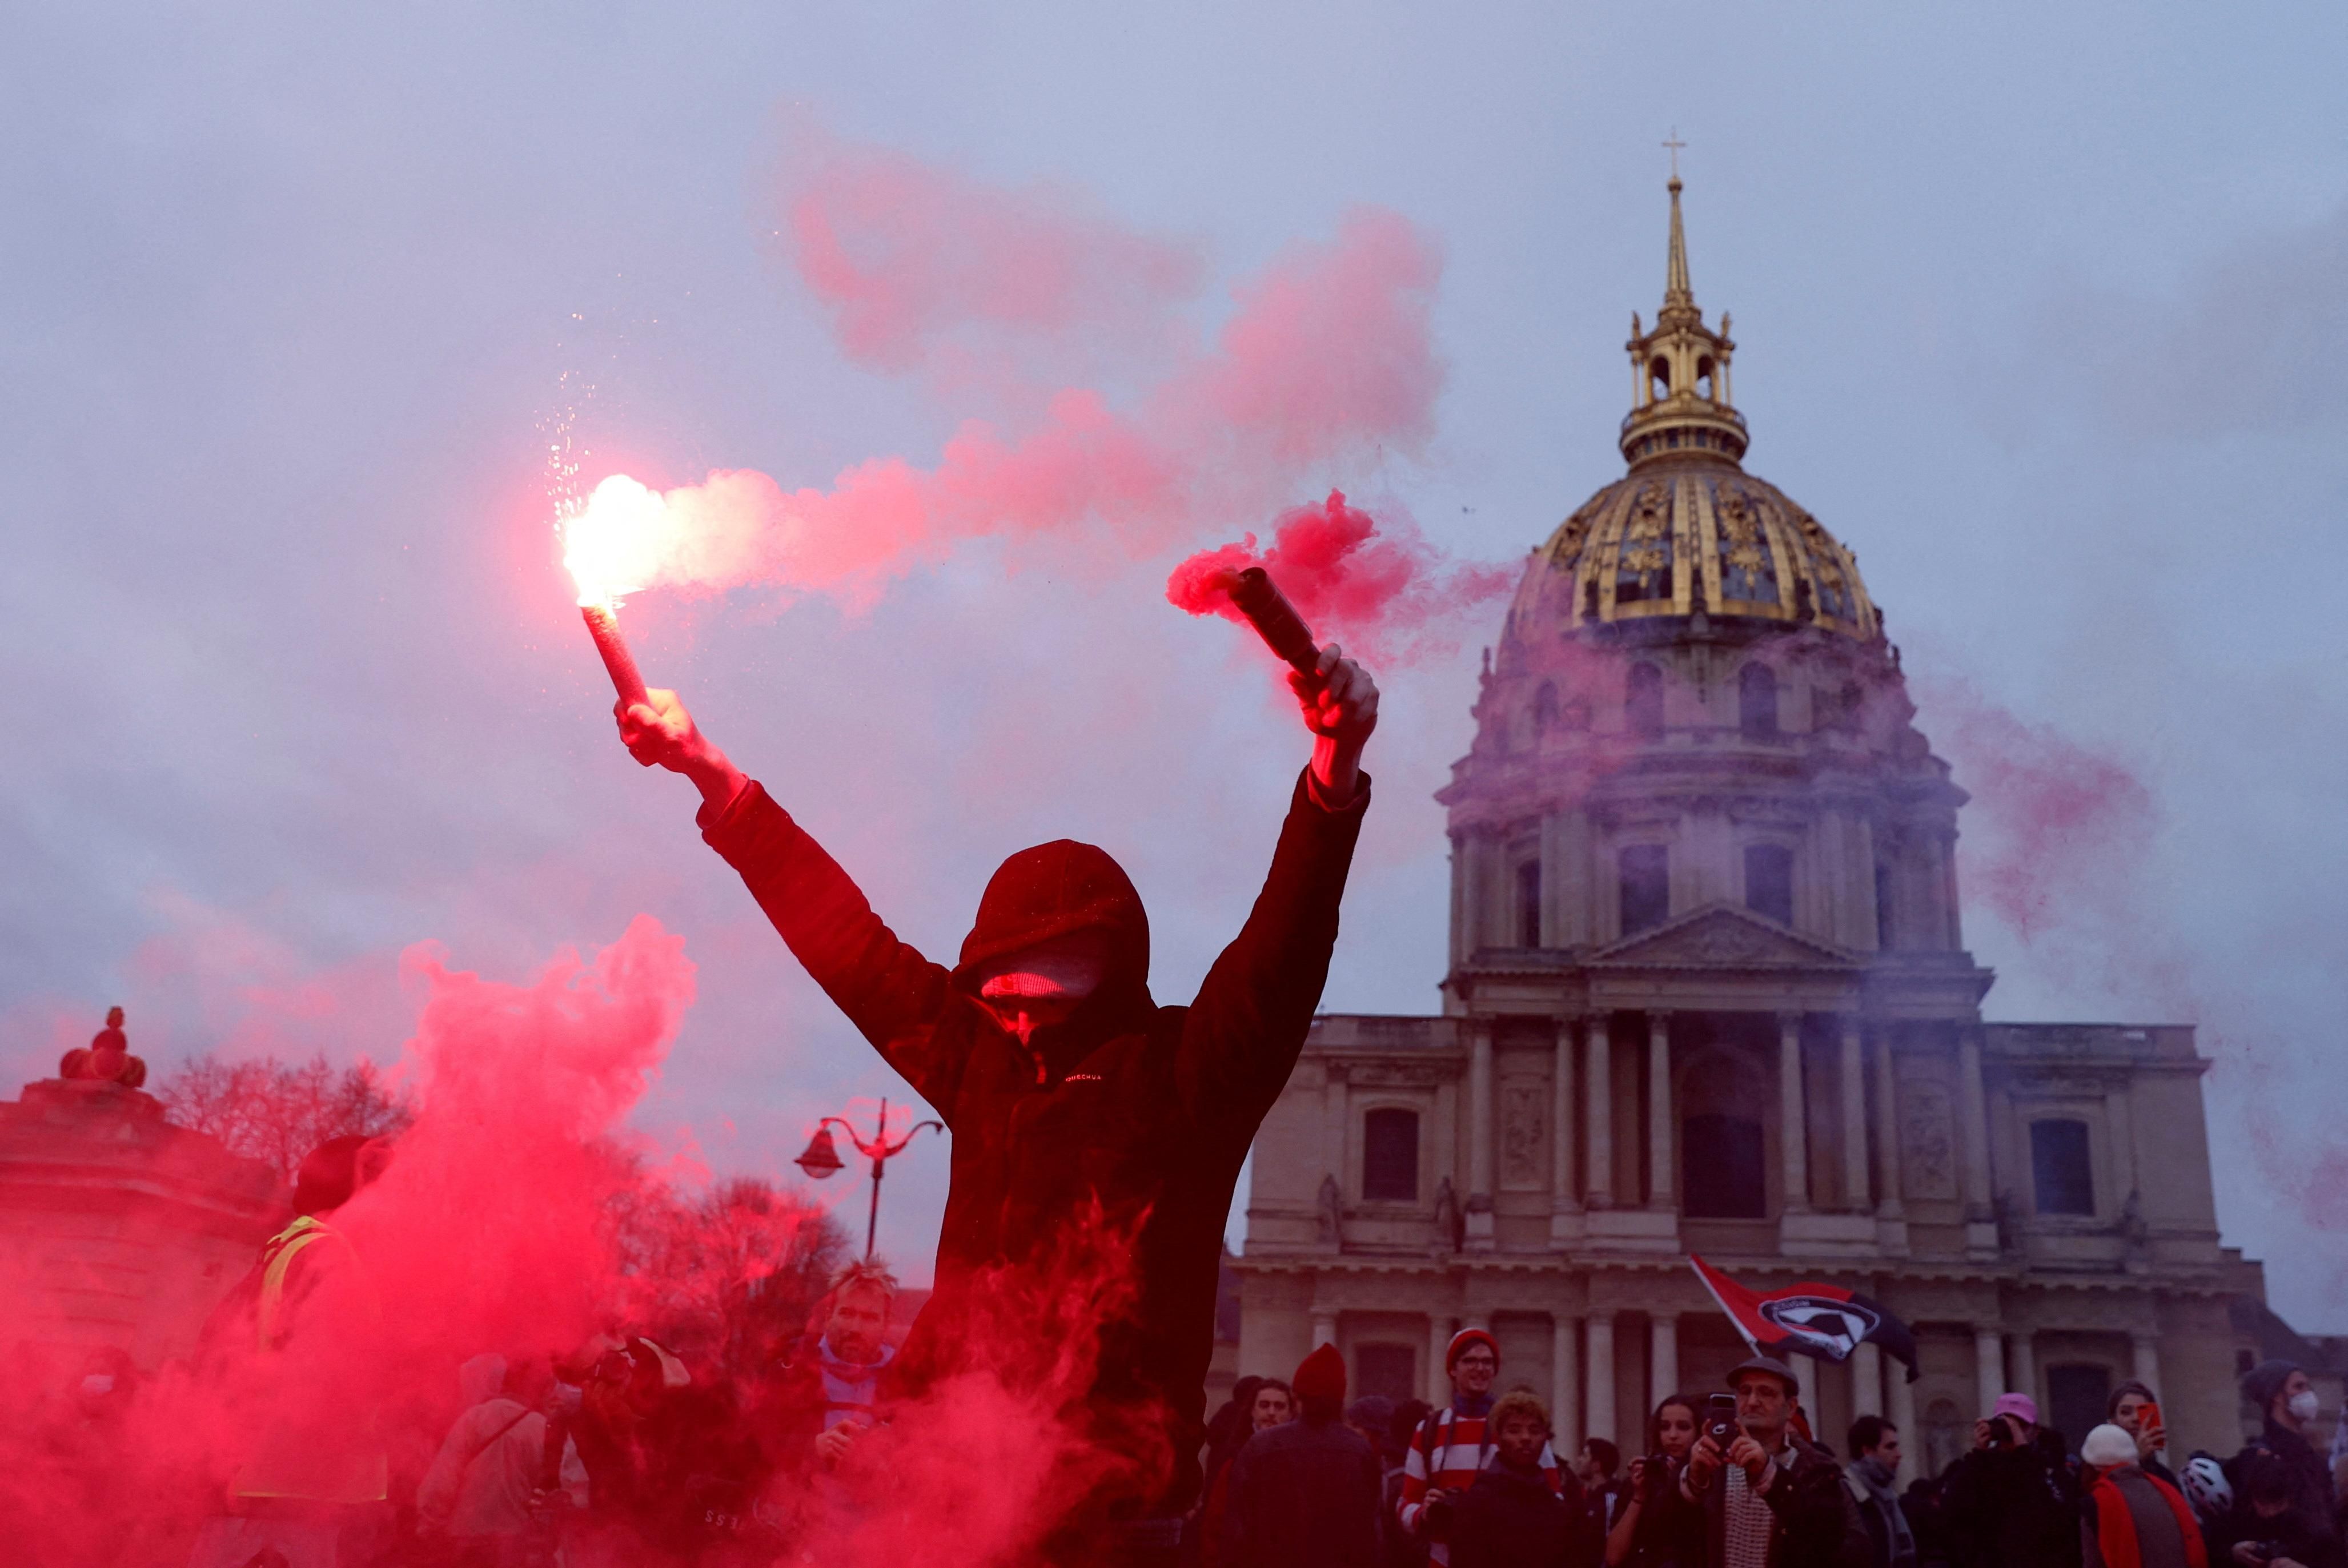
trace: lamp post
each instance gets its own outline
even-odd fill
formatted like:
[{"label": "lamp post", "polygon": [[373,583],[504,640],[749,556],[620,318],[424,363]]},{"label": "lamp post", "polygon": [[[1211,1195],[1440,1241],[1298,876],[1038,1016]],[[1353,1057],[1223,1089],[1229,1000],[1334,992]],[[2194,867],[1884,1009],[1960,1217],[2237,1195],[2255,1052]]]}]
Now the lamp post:
[{"label": "lamp post", "polygon": [[886,1139],[887,1100],[881,1100],[875,1138],[868,1143],[846,1119],[833,1115],[823,1118],[805,1152],[794,1162],[811,1178],[821,1182],[844,1168],[829,1129],[837,1124],[860,1153],[870,1159],[872,1185],[869,1213],[865,1261],[872,1257],[877,1229],[878,1201],[886,1161],[902,1152],[921,1130],[931,1129],[943,1132],[942,1124],[936,1120],[924,1121],[910,1128],[905,1135],[891,1145]]}]

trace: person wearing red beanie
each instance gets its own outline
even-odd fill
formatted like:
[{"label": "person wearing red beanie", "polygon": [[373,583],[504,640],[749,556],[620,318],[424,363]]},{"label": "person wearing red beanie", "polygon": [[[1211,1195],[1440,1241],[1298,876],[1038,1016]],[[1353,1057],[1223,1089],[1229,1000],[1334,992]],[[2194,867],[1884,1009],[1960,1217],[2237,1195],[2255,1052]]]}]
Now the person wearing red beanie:
[{"label": "person wearing red beanie", "polygon": [[1227,1568],[1375,1568],[1381,1557],[1378,1518],[1383,1485],[1381,1462],[1369,1441],[1341,1420],[1347,1381],[1344,1356],[1332,1345],[1323,1344],[1300,1362],[1292,1382],[1302,1411],[1296,1419],[1255,1433],[1231,1465],[1229,1495],[1214,1560]]},{"label": "person wearing red beanie", "polygon": [[[1427,1545],[1429,1562],[1448,1567],[1449,1553],[1446,1539],[1455,1495],[1471,1486],[1492,1457],[1494,1433],[1487,1429],[1499,1363],[1498,1342],[1488,1330],[1470,1326],[1454,1335],[1446,1349],[1445,1367],[1454,1388],[1450,1403],[1428,1415],[1413,1434],[1405,1460],[1401,1494],[1395,1511],[1402,1529]],[[1542,1442],[1537,1466],[1548,1487],[1579,1510],[1581,1497],[1580,1483],[1562,1472],[1547,1441]]]}]

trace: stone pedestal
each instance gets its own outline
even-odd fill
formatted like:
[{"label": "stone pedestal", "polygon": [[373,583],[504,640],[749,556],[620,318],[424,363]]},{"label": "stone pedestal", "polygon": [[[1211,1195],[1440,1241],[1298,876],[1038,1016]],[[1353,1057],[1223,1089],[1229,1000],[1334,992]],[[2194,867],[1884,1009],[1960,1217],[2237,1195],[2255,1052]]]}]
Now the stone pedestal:
[{"label": "stone pedestal", "polygon": [[108,1081],[46,1080],[26,1084],[18,1101],[0,1102],[0,1294],[16,1314],[11,1334],[38,1349],[74,1362],[98,1346],[119,1347],[148,1370],[190,1352],[211,1308],[251,1266],[259,1247],[288,1212],[284,1191],[266,1165],[232,1155],[217,1140],[170,1123],[153,1096]]}]

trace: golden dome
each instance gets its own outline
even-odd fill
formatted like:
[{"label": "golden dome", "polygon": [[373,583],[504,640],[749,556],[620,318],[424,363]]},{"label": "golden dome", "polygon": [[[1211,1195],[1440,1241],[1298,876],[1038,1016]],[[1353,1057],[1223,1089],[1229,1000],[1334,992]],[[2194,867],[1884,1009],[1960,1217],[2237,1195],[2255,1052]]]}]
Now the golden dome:
[{"label": "golden dome", "polygon": [[1878,620],[1851,553],[1784,492],[1733,466],[1716,460],[1644,465],[1602,489],[1571,515],[1534,554],[1516,598],[1509,622],[1520,637],[1546,620],[1569,632],[1585,621],[1622,622],[1643,618],[1707,614],[1819,627],[1866,641],[1877,634]]},{"label": "golden dome", "polygon": [[1613,622],[1697,613],[1818,627],[1863,640],[1876,637],[1879,624],[1850,552],[1781,491],[1741,469],[1747,441],[1745,419],[1730,403],[1730,362],[1735,350],[1725,314],[1718,332],[1706,328],[1690,284],[1680,202],[1682,185],[1675,171],[1669,184],[1671,212],[1664,302],[1653,333],[1643,332],[1635,313],[1628,350],[1633,373],[1634,406],[1623,421],[1620,442],[1630,472],[1583,504],[1535,553],[1512,609],[1509,626],[1521,638],[1545,621],[1569,632],[1587,621]]}]

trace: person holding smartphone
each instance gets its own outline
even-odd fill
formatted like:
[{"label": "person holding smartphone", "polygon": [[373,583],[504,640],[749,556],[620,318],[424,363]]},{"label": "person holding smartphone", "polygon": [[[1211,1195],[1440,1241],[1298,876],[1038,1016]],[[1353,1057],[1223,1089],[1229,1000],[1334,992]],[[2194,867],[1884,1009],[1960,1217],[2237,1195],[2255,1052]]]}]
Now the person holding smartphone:
[{"label": "person holding smartphone", "polygon": [[1631,1460],[1625,1503],[1607,1539],[1604,1560],[1608,1568],[1694,1568],[1705,1561],[1705,1515],[1680,1494],[1678,1482],[1697,1439],[1703,1403],[1694,1396],[1679,1394],[1664,1399],[1650,1419],[1646,1453]]},{"label": "person holding smartphone", "polygon": [[1865,1568],[1870,1552],[1868,1535],[1833,1457],[1791,1430],[1798,1382],[1790,1368],[1772,1357],[1756,1356],[1733,1368],[1727,1379],[1735,1398],[1734,1422],[1716,1417],[1708,1402],[1703,1426],[1679,1481],[1683,1499],[1705,1512],[1705,1568]]},{"label": "person holding smartphone", "polygon": [[2155,1392],[2142,1381],[2131,1379],[2121,1382],[2113,1391],[2107,1403],[2106,1421],[2127,1431],[2137,1445],[2138,1468],[2174,1489],[2178,1485],[2177,1475],[2165,1464],[2166,1431]]}]

